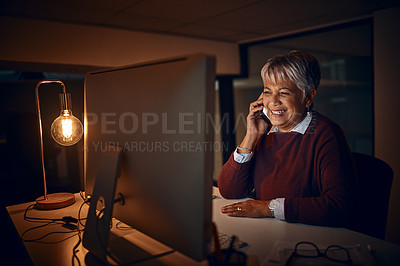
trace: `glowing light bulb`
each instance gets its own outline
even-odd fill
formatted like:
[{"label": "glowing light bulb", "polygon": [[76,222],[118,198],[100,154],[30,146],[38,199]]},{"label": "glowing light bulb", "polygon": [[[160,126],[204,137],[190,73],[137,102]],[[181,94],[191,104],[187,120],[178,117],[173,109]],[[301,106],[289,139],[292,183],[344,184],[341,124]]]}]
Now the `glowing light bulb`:
[{"label": "glowing light bulb", "polygon": [[72,120],[70,119],[66,119],[62,120],[62,133],[65,138],[70,138],[72,135]]},{"label": "glowing light bulb", "polygon": [[62,110],[60,116],[56,119],[54,121],[51,126],[51,134],[54,140],[59,144],[65,146],[70,146],[76,144],[81,138],[83,134],[83,127],[81,123],[77,118],[73,116],[71,110]]}]

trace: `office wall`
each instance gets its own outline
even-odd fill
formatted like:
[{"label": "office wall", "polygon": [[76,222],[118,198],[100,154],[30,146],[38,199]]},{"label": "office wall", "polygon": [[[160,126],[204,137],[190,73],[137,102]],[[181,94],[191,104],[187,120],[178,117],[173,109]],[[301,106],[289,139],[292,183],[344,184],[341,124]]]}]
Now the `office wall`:
[{"label": "office wall", "polygon": [[[394,8],[377,12],[374,15],[374,51],[375,105],[375,156],[389,163],[392,167],[394,171],[394,178],[392,187],[386,236],[386,239],[400,244],[400,163],[399,157],[400,145],[400,121],[399,117],[400,95],[400,75],[399,71],[400,57],[400,38],[399,34],[400,30],[400,8]],[[374,215],[374,210],[371,210],[371,215]],[[379,182],[379,176],[377,176],[377,182]]]},{"label": "office wall", "polygon": [[102,66],[118,66],[185,54],[200,52],[217,55],[217,74],[237,74],[240,70],[238,46],[233,43],[214,41],[165,35],[90,26],[74,25],[52,22],[48,22],[0,16],[0,60],[42,63]]}]

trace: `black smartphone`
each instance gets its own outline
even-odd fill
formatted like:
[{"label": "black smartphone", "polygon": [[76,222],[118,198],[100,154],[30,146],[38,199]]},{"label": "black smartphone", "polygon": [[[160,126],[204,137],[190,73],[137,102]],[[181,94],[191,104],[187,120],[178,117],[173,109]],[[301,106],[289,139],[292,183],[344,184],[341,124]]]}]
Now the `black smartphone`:
[{"label": "black smartphone", "polygon": [[263,110],[260,114],[261,118],[269,125],[271,125],[271,123],[268,117],[266,108],[264,107],[263,106]]}]

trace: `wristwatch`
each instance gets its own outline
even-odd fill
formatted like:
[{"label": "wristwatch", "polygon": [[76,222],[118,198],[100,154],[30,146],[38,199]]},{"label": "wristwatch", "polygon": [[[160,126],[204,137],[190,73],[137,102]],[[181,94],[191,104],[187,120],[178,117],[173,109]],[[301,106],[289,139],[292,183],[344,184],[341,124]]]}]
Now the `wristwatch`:
[{"label": "wristwatch", "polygon": [[270,210],[272,217],[275,217],[274,213],[276,204],[276,199],[271,199],[268,205],[268,206]]}]

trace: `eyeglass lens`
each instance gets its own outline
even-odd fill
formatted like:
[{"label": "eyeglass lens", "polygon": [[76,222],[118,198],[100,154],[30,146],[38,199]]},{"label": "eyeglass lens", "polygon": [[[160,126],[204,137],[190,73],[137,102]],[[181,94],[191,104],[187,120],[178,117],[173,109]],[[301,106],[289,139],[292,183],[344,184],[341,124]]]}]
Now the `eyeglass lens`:
[{"label": "eyeglass lens", "polygon": [[300,242],[296,244],[295,251],[296,255],[302,257],[314,258],[320,256],[325,257],[331,260],[339,262],[348,262],[350,259],[348,251],[344,248],[340,246],[336,245],[331,245],[321,252],[316,245],[310,242]]},{"label": "eyeglass lens", "polygon": [[296,249],[295,250],[298,256],[307,257],[316,257],[320,255],[318,248],[317,248],[314,244],[306,242],[301,242],[296,245]]},{"label": "eyeglass lens", "polygon": [[326,257],[332,260],[342,262],[346,262],[350,259],[348,251],[344,248],[339,246],[329,246],[325,251]]}]

